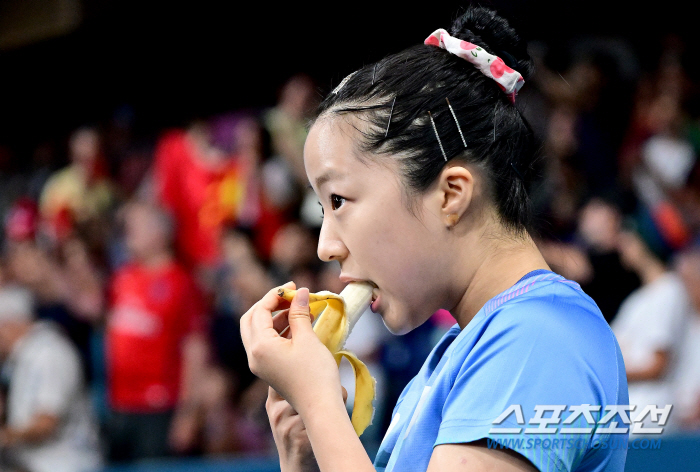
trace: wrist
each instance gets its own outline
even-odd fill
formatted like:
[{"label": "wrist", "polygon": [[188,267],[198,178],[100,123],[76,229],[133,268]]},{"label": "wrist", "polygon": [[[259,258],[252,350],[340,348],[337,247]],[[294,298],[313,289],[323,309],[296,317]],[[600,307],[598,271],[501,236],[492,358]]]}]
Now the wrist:
[{"label": "wrist", "polygon": [[321,394],[308,399],[304,399],[298,402],[298,405],[294,405],[295,409],[303,419],[305,424],[308,422],[318,418],[322,420],[330,413],[337,414],[339,413],[347,416],[347,409],[341,393],[336,394]]}]

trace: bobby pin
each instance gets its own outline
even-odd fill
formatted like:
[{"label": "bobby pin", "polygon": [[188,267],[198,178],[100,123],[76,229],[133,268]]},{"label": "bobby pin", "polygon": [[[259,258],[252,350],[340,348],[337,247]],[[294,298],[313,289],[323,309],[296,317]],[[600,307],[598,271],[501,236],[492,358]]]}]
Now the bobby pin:
[{"label": "bobby pin", "polygon": [[446,96],[446,101],[454,120],[458,129],[461,138],[465,148],[467,148],[467,144],[460,126],[455,113],[450,103],[448,98]]},{"label": "bobby pin", "polygon": [[396,99],[396,96],[394,96],[391,107],[390,114],[385,134],[385,139],[388,135],[388,133],[392,117],[395,103]]},{"label": "bobby pin", "polygon": [[375,81],[377,67],[377,63],[376,62],[373,69],[372,84],[370,85],[374,85]]},{"label": "bobby pin", "polygon": [[447,162],[447,157],[440,139],[434,120],[430,111],[428,111],[428,112],[431,122],[435,134],[440,148],[444,158],[445,162]]}]

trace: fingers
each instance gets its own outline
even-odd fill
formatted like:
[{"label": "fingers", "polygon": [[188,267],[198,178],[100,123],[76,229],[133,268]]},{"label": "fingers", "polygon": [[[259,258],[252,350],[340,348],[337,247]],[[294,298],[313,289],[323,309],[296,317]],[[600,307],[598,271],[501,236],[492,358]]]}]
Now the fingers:
[{"label": "fingers", "polygon": [[289,308],[276,314],[273,318],[273,326],[276,331],[282,335],[282,332],[288,328],[288,316]]},{"label": "fingers", "polygon": [[271,424],[275,425],[286,418],[294,416],[298,416],[298,414],[290,404],[271,387],[270,386],[268,393],[268,397],[265,405]]},{"label": "fingers", "polygon": [[301,287],[303,288],[298,289],[291,303],[287,317],[292,335],[297,337],[309,335],[309,333],[313,334],[313,332],[309,307],[309,289]]},{"label": "fingers", "polygon": [[342,394],[343,402],[347,404],[348,394],[347,390],[343,387],[341,385],[342,390]]},{"label": "fingers", "polygon": [[268,400],[271,401],[281,401],[285,399],[277,393],[272,387],[269,387],[268,392]]},{"label": "fingers", "polygon": [[[276,314],[273,318],[273,326],[276,331],[284,338],[291,339],[291,331],[289,328],[289,323],[288,319],[289,309],[286,309]],[[309,314],[310,318],[313,324],[314,318],[313,314]]]},{"label": "fingers", "polygon": [[[272,289],[259,301],[249,310],[251,321],[251,326],[253,329],[262,331],[272,327],[271,313],[278,310],[288,308],[290,304],[285,300],[277,295],[280,287],[276,287]],[[296,285],[292,282],[288,282],[281,287],[291,288]]]}]

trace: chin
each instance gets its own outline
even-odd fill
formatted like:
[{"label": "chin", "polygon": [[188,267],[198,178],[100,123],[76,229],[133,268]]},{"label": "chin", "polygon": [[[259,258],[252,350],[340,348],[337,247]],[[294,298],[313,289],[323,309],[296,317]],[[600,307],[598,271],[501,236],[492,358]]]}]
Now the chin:
[{"label": "chin", "polygon": [[382,314],[382,319],[385,325],[390,332],[395,335],[403,335],[409,332],[415,328],[415,326],[412,326],[408,321],[408,319],[402,317],[396,316],[390,309],[389,312],[385,314]]}]

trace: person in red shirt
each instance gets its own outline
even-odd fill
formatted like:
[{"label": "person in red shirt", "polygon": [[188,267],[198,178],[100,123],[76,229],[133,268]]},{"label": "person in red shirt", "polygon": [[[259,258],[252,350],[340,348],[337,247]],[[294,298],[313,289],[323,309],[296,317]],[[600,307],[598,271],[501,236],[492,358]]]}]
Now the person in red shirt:
[{"label": "person in red shirt", "polygon": [[170,245],[172,238],[172,226],[166,214],[156,207],[142,203],[131,203],[124,208],[125,237],[132,261],[116,272],[111,283],[110,306],[106,330],[106,357],[108,402],[111,410],[108,428],[110,459],[116,461],[154,457],[187,450],[192,446],[196,434],[197,406],[192,403],[192,392],[206,363],[207,345],[203,302],[192,278],[173,257]]},{"label": "person in red shirt", "polygon": [[212,144],[208,126],[198,122],[187,130],[174,130],[167,133],[160,139],[155,152],[154,174],[157,198],[161,204],[171,212],[177,223],[177,232],[175,236],[175,249],[186,265],[195,268],[214,265],[218,261],[219,251],[218,245],[220,229],[224,221],[234,219],[246,193],[245,182],[239,174],[235,160],[228,154]]},{"label": "person in red shirt", "polygon": [[221,257],[219,244],[225,225],[237,225],[252,229],[257,252],[264,259],[268,259],[272,239],[277,230],[285,223],[291,210],[289,202],[277,202],[269,195],[271,187],[279,187],[279,183],[272,178],[264,179],[263,162],[266,156],[262,129],[254,118],[240,118],[234,128],[233,149],[227,150],[215,142],[209,125],[203,122],[195,123],[186,130],[171,130],[163,135],[156,146],[153,172],[156,197],[161,204],[171,212],[177,223],[175,246],[178,255],[187,266],[198,271],[210,269],[218,263]]}]

